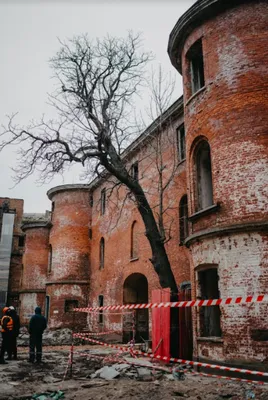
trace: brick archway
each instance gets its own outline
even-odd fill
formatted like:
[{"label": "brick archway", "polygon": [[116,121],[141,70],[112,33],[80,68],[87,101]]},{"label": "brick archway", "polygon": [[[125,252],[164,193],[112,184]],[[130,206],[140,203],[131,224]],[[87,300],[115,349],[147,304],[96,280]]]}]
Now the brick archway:
[{"label": "brick archway", "polygon": [[[138,273],[133,273],[126,278],[124,282],[123,289],[123,304],[129,304],[148,303],[148,283],[147,279],[144,274]],[[140,342],[144,340],[148,340],[149,334],[148,309],[135,310],[135,326],[136,332],[135,337],[135,341]],[[130,314],[125,314],[123,318],[123,341],[126,342],[130,341],[132,338],[132,334],[133,316]]]}]

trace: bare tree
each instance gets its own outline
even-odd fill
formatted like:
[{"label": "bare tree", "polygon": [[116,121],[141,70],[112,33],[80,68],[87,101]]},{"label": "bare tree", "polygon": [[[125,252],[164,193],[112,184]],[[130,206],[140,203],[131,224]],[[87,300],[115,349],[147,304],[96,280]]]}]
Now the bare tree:
[{"label": "bare tree", "polygon": [[165,115],[170,105],[173,98],[175,86],[175,76],[170,74],[164,74],[160,64],[158,71],[152,70],[150,85],[151,95],[150,107],[148,111],[149,116],[153,121],[157,119],[158,123],[157,132],[149,143],[150,151],[150,156],[151,162],[156,171],[156,177],[152,184],[152,189],[155,188],[158,199],[153,206],[156,216],[160,234],[165,244],[172,238],[173,216],[171,210],[177,207],[174,197],[169,198],[168,194],[168,190],[173,180],[178,168],[177,148],[176,137],[174,133],[174,124],[171,115],[167,117]]},{"label": "bare tree", "polygon": [[58,115],[58,121],[41,119],[38,123],[33,122],[26,127],[17,126],[14,122],[15,115],[11,116],[8,123],[1,135],[0,151],[8,145],[19,145],[20,160],[15,170],[17,182],[26,178],[36,170],[40,172],[40,180],[44,181],[61,172],[72,162],[79,163],[96,173],[105,170],[127,187],[134,197],[145,226],[145,234],[150,244],[152,254],[151,261],[154,268],[159,277],[160,284],[163,288],[170,287],[173,292],[177,292],[177,287],[166,252],[163,238],[158,228],[154,213],[148,201],[146,194],[139,181],[132,176],[127,167],[127,161],[121,154],[131,139],[137,132],[134,118],[135,98],[144,83],[145,66],[152,56],[142,51],[140,36],[130,33],[126,39],[121,39],[109,37],[91,42],[87,36],[76,37],[68,42],[61,42],[61,48],[55,57],[51,59],[51,64],[59,85],[57,92],[50,97],[51,104],[56,108]]}]

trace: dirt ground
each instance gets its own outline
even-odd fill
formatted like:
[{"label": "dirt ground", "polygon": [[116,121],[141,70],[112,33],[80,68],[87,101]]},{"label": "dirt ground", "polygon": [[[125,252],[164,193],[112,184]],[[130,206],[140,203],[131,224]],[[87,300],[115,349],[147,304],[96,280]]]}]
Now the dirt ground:
[{"label": "dirt ground", "polygon": [[[44,350],[43,363],[39,365],[27,363],[28,356],[26,348],[19,349],[19,361],[12,360],[7,365],[0,365],[0,400],[23,400],[30,399],[33,394],[42,392],[62,390],[65,395],[64,399],[68,400],[75,399],[80,400],[132,399],[147,400],[151,399],[158,400],[180,399],[184,398],[190,400],[222,400],[226,399],[237,400],[268,400],[268,385],[250,384],[219,379],[197,376],[187,373],[184,381],[169,380],[167,374],[154,370],[151,376],[140,379],[135,374],[135,368],[131,367],[133,378],[123,375],[118,378],[109,381],[98,378],[91,379],[90,375],[103,366],[102,361],[93,360],[79,354],[74,354],[73,374],[71,379],[69,368],[65,380],[63,380],[68,363],[69,347],[46,347]],[[98,355],[111,354],[112,350],[88,346],[75,347],[75,351]]]}]

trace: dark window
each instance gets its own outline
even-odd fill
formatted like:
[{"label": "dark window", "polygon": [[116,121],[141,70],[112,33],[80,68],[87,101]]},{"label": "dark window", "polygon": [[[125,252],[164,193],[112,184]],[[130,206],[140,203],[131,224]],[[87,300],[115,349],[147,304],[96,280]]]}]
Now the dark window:
[{"label": "dark window", "polygon": [[52,270],[52,247],[53,246],[49,245],[49,249],[48,262],[48,272],[49,274]]},{"label": "dark window", "polygon": [[46,296],[45,301],[45,316],[48,322],[49,318],[50,302],[50,296]]},{"label": "dark window", "polygon": [[72,312],[74,308],[78,308],[78,300],[65,300],[64,309],[65,313]]},{"label": "dark window", "polygon": [[19,236],[19,241],[18,246],[20,247],[24,247],[25,241],[25,236]]},{"label": "dark window", "polygon": [[104,264],[105,250],[105,243],[104,238],[101,238],[100,243],[99,255],[100,261],[100,269],[103,269],[104,268]]},{"label": "dark window", "polygon": [[[104,297],[103,295],[99,295],[99,307],[103,307],[104,305]],[[99,310],[99,323],[102,324],[103,324],[103,310]]]},{"label": "dark window", "polygon": [[51,209],[52,214],[53,213],[55,208],[55,202],[52,202]]},{"label": "dark window", "polygon": [[203,56],[202,41],[198,40],[190,49],[187,55],[190,64],[191,86],[191,91],[192,95],[195,93],[205,85],[204,72],[204,65]]},{"label": "dark window", "polygon": [[138,222],[134,221],[131,228],[131,253],[130,255],[131,259],[135,259],[138,258],[138,242],[137,227],[137,223]]},{"label": "dark window", "polygon": [[101,215],[104,215],[106,206],[106,189],[104,189],[106,188],[102,189],[101,194]]},{"label": "dark window", "polygon": [[93,195],[91,192],[89,195],[89,201],[90,207],[93,207],[93,203],[94,203],[93,199]]},{"label": "dark window", "polygon": [[196,164],[197,182],[197,210],[201,210],[213,205],[213,199],[212,176],[211,160],[210,147],[208,141],[202,141],[198,146],[195,159]]},{"label": "dark window", "polygon": [[[200,313],[199,311],[200,319],[200,337],[210,337],[212,336],[217,337],[221,337],[221,328],[220,323],[221,315],[219,306],[205,306],[200,308]],[[219,299],[218,278],[217,268],[212,268],[198,272],[199,290],[201,299]]]},{"label": "dark window", "polygon": [[92,237],[92,230],[90,227],[88,231],[89,238],[91,241]]},{"label": "dark window", "polygon": [[186,153],[185,136],[185,131],[184,124],[177,129],[177,139],[178,151],[178,155],[179,161],[183,161],[186,157]]},{"label": "dark window", "polygon": [[180,239],[180,243],[182,244],[187,237],[189,232],[188,231],[188,208],[187,195],[184,195],[181,199],[179,206],[179,219]]},{"label": "dark window", "polygon": [[138,162],[134,162],[136,163],[132,164],[131,169],[131,175],[134,180],[138,181],[139,177],[139,167]]}]

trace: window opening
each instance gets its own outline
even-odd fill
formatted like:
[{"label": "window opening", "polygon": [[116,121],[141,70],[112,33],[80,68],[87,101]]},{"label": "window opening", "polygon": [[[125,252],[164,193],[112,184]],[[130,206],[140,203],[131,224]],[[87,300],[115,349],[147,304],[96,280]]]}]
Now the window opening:
[{"label": "window opening", "polygon": [[187,55],[190,65],[191,87],[192,95],[202,88],[205,84],[204,71],[204,65],[203,54],[202,41],[198,40],[190,49]]},{"label": "window opening", "polygon": [[106,207],[106,190],[105,188],[101,190],[101,215],[104,215]]},{"label": "window opening", "polygon": [[[104,305],[104,297],[103,295],[99,295],[99,307],[103,307]],[[99,323],[102,324],[103,324],[103,319],[104,321],[103,314],[103,310],[99,310]]]},{"label": "window opening", "polygon": [[48,262],[48,273],[51,273],[52,269],[52,247],[53,246],[49,245],[49,249]]},{"label": "window opening", "polygon": [[134,221],[131,228],[131,253],[130,255],[131,259],[135,259],[138,258],[138,240],[137,227],[137,223],[138,222]]},{"label": "window opening", "polygon": [[101,238],[100,243],[100,269],[103,269],[104,268],[104,264],[105,248],[105,243],[104,238]]},{"label": "window opening", "polygon": [[183,161],[186,157],[186,152],[185,135],[185,130],[184,123],[182,126],[177,129],[177,139],[178,151],[178,155],[179,161]]},{"label": "window opening", "polygon": [[64,309],[65,313],[72,312],[74,308],[78,308],[78,300],[65,300],[64,307]]},{"label": "window opening", "polygon": [[138,181],[139,177],[139,167],[138,162],[134,162],[136,163],[132,164],[131,169],[131,175],[134,180]]},{"label": "window opening", "polygon": [[49,319],[49,315],[50,303],[50,296],[46,296],[45,301],[45,316],[48,322]]},{"label": "window opening", "polygon": [[212,177],[211,156],[210,151],[210,147],[207,141],[203,141],[199,146],[196,155],[196,161],[197,183],[197,207],[199,211],[213,205],[213,198]]},{"label": "window opening", "polygon": [[89,201],[90,207],[93,207],[93,203],[94,203],[93,199],[93,195],[91,192],[89,195]]},{"label": "window opening", "polygon": [[188,206],[187,195],[184,195],[181,199],[179,206],[179,219],[180,239],[180,243],[182,244],[186,238],[187,238],[189,233],[188,218]]},{"label": "window opening", "polygon": [[19,236],[19,241],[18,246],[20,247],[24,247],[25,241],[25,236]]},{"label": "window opening", "polygon": [[[204,307],[200,307],[200,313],[199,311],[200,319],[200,333],[201,337],[221,337],[222,333],[220,324],[221,314],[219,306],[208,306]],[[201,299],[219,299],[218,277],[217,268],[213,268],[205,270],[198,272],[198,277],[199,287]]]}]

